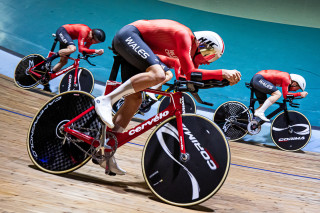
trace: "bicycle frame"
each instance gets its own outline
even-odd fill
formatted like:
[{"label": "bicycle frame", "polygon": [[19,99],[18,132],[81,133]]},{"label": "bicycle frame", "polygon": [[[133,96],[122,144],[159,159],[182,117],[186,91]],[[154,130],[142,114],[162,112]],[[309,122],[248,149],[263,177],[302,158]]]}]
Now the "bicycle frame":
[{"label": "bicycle frame", "polygon": [[[79,54],[78,58],[67,57],[69,61],[70,60],[73,60],[74,62],[73,64],[68,67],[61,70],[55,73],[50,73],[52,72],[47,73],[49,77],[49,80],[51,80],[69,71],[74,68],[75,68],[74,84],[76,85],[78,80],[77,78],[80,59],[80,55]],[[42,76],[43,75],[36,72],[34,72],[35,67],[36,67],[44,63],[44,61],[42,61],[29,69],[29,72],[36,76],[36,77],[41,78]],[[47,58],[50,57],[54,54],[54,50],[58,41],[55,37],[54,42],[49,53],[48,54]]]},{"label": "bicycle frame", "polygon": [[[290,123],[289,116],[288,118],[287,104],[288,100],[284,99],[283,98],[283,102],[274,102],[279,105],[279,107],[266,116],[269,120],[270,119],[282,111],[284,111],[285,115],[285,117],[288,123]],[[256,98],[254,98],[254,89],[252,88],[250,88],[251,92],[250,99],[249,111],[250,109],[253,115],[255,111],[254,106],[255,102],[259,100]],[[261,125],[266,122],[262,120],[258,123]]]},{"label": "bicycle frame", "polygon": [[[179,134],[179,139],[181,154],[186,154],[183,131],[182,120],[182,92],[168,92],[151,89],[146,89],[145,92],[149,92],[166,96],[170,97],[171,101],[168,107],[161,112],[152,117],[140,124],[134,127],[123,133],[112,132],[117,139],[118,143],[118,147],[122,146],[129,141],[137,137],[162,122],[171,117],[176,116],[178,132]],[[77,131],[70,129],[70,125],[86,114],[93,110],[95,106],[93,106],[88,109],[74,118],[64,125],[64,131],[91,145],[93,145],[96,149],[101,143],[96,139]],[[120,85],[121,83],[117,82],[107,81],[106,91],[111,91]],[[112,131],[107,128],[107,131]]]}]

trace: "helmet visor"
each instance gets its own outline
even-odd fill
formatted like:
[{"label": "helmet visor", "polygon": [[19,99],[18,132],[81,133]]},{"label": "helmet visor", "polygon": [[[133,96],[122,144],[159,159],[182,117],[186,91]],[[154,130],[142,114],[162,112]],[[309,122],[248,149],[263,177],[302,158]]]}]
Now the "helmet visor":
[{"label": "helmet visor", "polygon": [[206,44],[200,44],[199,46],[200,52],[205,59],[206,61],[210,63],[215,61],[216,60],[221,57],[217,52],[215,49],[210,46]]}]

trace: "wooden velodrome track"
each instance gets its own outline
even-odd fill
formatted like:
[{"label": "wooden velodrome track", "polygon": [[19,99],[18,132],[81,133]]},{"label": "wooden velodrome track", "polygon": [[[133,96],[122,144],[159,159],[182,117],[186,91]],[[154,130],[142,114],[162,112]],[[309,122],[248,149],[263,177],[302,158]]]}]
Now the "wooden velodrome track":
[{"label": "wooden velodrome track", "polygon": [[151,193],[144,181],[141,169],[140,160],[144,143],[149,133],[147,133],[125,145],[118,150],[116,156],[121,167],[127,170],[127,174],[123,176],[106,176],[102,168],[90,162],[74,172],[64,175],[53,175],[38,170],[32,163],[27,153],[26,142],[27,134],[32,118],[38,110],[53,95],[37,89],[29,91],[20,89],[15,86],[12,79],[0,74],[0,116],[1,120],[0,127],[1,134],[0,153],[0,206],[1,212],[167,212],[291,212],[320,212],[320,154],[311,152],[285,152],[275,148],[237,142],[230,142],[232,160],[230,170],[226,181],[217,194],[207,201],[199,205],[186,208],[172,206],[162,202]]}]

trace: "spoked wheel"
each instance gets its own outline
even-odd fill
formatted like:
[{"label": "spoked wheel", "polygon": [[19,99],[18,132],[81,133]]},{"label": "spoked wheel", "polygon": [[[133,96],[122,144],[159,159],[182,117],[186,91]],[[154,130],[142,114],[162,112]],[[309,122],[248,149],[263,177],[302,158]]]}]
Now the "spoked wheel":
[{"label": "spoked wheel", "polygon": [[151,134],[147,141],[143,151],[142,164],[143,174],[146,182],[153,193],[162,200],[168,203],[179,206],[189,206],[201,203],[213,196],[220,188],[223,184],[228,174],[230,163],[230,154],[228,142],[219,127],[207,118],[193,114],[184,114],[182,118],[185,143],[185,147],[187,154],[187,159],[182,159],[180,155],[180,146],[178,138],[178,132],[175,117],[168,119],[159,125]]},{"label": "spoked wheel", "polygon": [[[56,174],[61,174],[73,171],[79,168],[89,160],[94,151],[94,147],[70,135],[63,131],[63,125],[83,112],[87,109],[94,105],[94,97],[87,93],[79,91],[69,91],[54,97],[42,107],[34,118],[31,124],[28,135],[27,144],[29,156],[35,165],[40,169],[46,172]],[[88,135],[95,138],[99,139],[102,133],[102,126],[94,109],[73,123],[70,128]]]},{"label": "spoked wheel", "polygon": [[[61,93],[67,91],[75,90],[84,91],[90,93],[91,93],[94,87],[94,78],[92,74],[89,70],[85,68],[79,67],[78,70],[77,76],[75,76],[75,68],[72,69],[64,75],[60,83],[59,89],[59,93]],[[74,85],[75,77],[77,78],[77,83],[75,84]]]},{"label": "spoked wheel", "polygon": [[233,141],[239,140],[243,137],[248,133],[247,126],[251,119],[251,115],[248,108],[243,104],[239,102],[235,101],[230,101],[224,103],[217,108],[214,114],[213,121],[221,128],[228,140]]},{"label": "spoked wheel", "polygon": [[[15,84],[19,87],[24,89],[28,89],[36,87],[40,82],[39,81],[40,79],[36,76],[29,72],[29,69],[33,67],[41,62],[45,60],[43,56],[36,54],[32,54],[27,56],[26,56],[20,61],[15,70],[14,77]],[[45,73],[45,69],[43,67],[43,62],[42,64],[35,68],[33,71],[42,75]]]},{"label": "spoked wheel", "polygon": [[[196,105],[192,97],[187,93],[182,93],[182,101],[183,113],[196,113]],[[168,107],[170,103],[170,97],[166,96],[161,101],[158,108],[158,113],[162,111]]]},{"label": "spoked wheel", "polygon": [[288,110],[288,120],[286,117],[285,112],[280,113],[273,121],[271,127],[271,136],[273,141],[280,149],[288,151],[297,151],[301,149],[306,146],[309,141],[311,137],[311,126],[307,118],[300,112]]}]

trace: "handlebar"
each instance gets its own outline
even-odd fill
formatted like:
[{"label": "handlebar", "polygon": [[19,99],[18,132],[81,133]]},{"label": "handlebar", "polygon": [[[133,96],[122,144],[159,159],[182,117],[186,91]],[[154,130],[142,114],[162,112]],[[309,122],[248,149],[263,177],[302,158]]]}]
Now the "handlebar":
[{"label": "handlebar", "polygon": [[81,57],[79,53],[78,58],[83,59],[88,62],[91,66],[96,66],[96,65],[91,63],[89,60],[89,58],[93,58],[100,55],[96,54],[93,54],[91,55],[84,52],[83,51],[83,55]]},{"label": "handlebar", "polygon": [[206,89],[216,87],[221,87],[228,86],[230,82],[224,79],[225,80],[220,81],[218,80],[212,80],[196,81],[180,80],[176,80],[174,83],[175,91],[184,92],[190,92],[190,94],[194,97],[197,102],[203,104],[211,106],[214,104],[206,102],[202,101],[202,100],[198,94],[198,90],[201,89]]},{"label": "handlebar", "polygon": [[293,103],[293,100],[296,99],[302,99],[302,97],[295,97],[292,95],[287,95],[286,99],[284,99],[284,102],[289,102],[289,104],[291,107],[298,108],[300,104],[296,103]]}]

